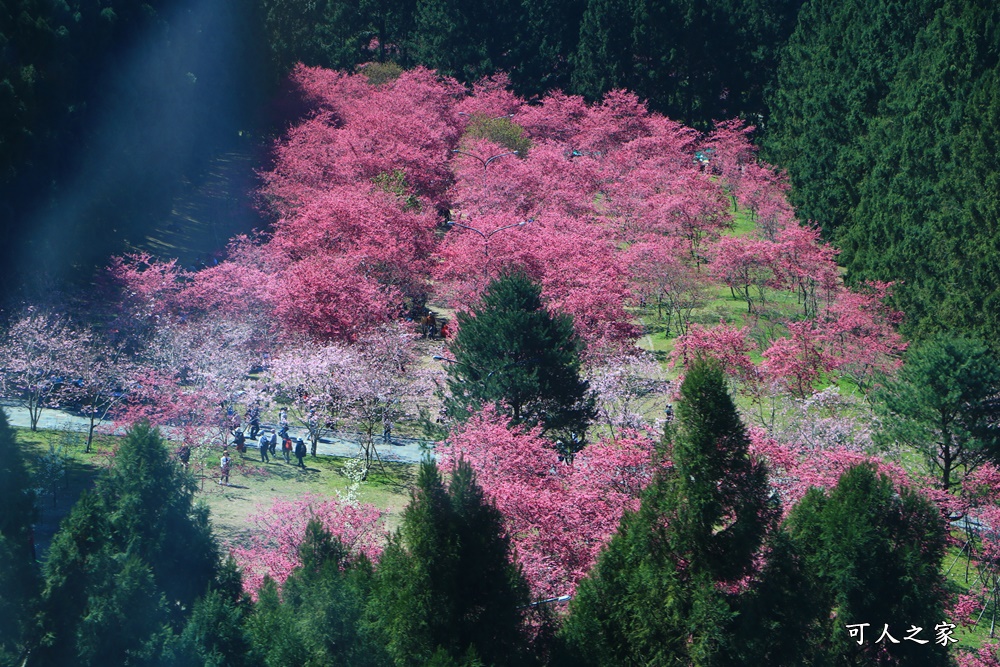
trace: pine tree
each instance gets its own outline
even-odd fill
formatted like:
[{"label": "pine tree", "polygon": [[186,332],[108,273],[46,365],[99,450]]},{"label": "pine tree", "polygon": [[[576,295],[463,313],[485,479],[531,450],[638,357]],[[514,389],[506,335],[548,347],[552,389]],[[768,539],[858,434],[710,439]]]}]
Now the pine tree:
[{"label": "pine tree", "polygon": [[[265,665],[313,664],[317,665],[338,664],[366,667],[391,664],[384,647],[376,644],[364,621],[364,609],[370,597],[374,573],[371,563],[363,556],[355,556],[316,519],[307,524],[306,533],[300,548],[301,566],[291,573],[283,585],[280,597],[272,581],[268,581],[247,624],[256,655],[262,657]],[[275,636],[275,628],[280,628],[281,638]]]},{"label": "pine tree", "polygon": [[207,509],[193,504],[194,483],[171,458],[159,433],[142,423],[129,431],[119,448],[112,466],[98,482],[94,493],[84,493],[55,536],[46,565],[42,607],[43,644],[32,656],[37,665],[151,664],[157,661],[173,634],[181,631],[197,598],[213,587],[232,587],[220,578],[219,551],[209,529]]},{"label": "pine tree", "polygon": [[35,564],[32,533],[35,516],[34,497],[28,472],[13,430],[9,426],[4,412],[0,409],[0,507],[4,508],[0,514],[0,664],[14,664],[23,651],[38,592],[38,574]]},{"label": "pine tree", "polygon": [[778,509],[768,493],[766,466],[750,457],[748,437],[728,393],[724,375],[716,362],[697,359],[690,367],[681,388],[676,430],[667,431],[674,468],[656,478],[645,491],[637,513],[627,514],[589,578],[582,581],[561,634],[574,661],[597,665],[646,664],[725,664],[726,657],[735,654],[732,633],[742,594],[725,590],[751,573],[765,537],[776,521]]},{"label": "pine tree", "polygon": [[940,334],[908,350],[906,362],[895,378],[889,379],[877,394],[880,409],[886,414],[881,439],[906,445],[923,454],[932,474],[937,476],[941,488],[947,490],[961,481],[961,477],[986,460],[1000,461],[1000,405],[996,399],[1000,389],[1000,362],[982,342],[950,334]]},{"label": "pine tree", "polygon": [[[934,642],[933,627],[944,620],[946,589],[940,569],[946,546],[946,534],[940,514],[932,504],[907,487],[896,491],[889,479],[867,464],[846,471],[830,494],[812,488],[793,510],[787,521],[789,532],[810,576],[814,579],[813,600],[823,626],[823,634],[815,645],[809,664],[951,665],[946,648]],[[846,624],[869,623],[863,644],[849,637]],[[932,640],[923,645],[902,640],[911,625],[924,629],[917,639]],[[885,640],[876,644],[885,623],[898,644]]]},{"label": "pine tree", "polygon": [[498,511],[487,503],[468,463],[459,460],[447,490],[433,461],[421,463],[417,486],[403,516],[403,524],[386,549],[379,564],[369,618],[376,633],[383,639],[396,665],[471,663],[474,657],[486,664],[525,664],[520,608],[527,604],[527,586],[517,567],[509,562],[509,543],[502,535],[502,521]]},{"label": "pine tree", "polygon": [[446,403],[449,414],[464,420],[484,403],[499,403],[515,424],[540,425],[546,432],[563,438],[564,442],[580,442],[594,411],[588,383],[580,377],[582,342],[574,331],[571,317],[564,314],[551,314],[544,307],[538,286],[522,275],[512,275],[492,281],[480,301],[470,312],[458,314],[459,330],[449,348],[455,362],[447,365],[448,385],[452,395]]}]

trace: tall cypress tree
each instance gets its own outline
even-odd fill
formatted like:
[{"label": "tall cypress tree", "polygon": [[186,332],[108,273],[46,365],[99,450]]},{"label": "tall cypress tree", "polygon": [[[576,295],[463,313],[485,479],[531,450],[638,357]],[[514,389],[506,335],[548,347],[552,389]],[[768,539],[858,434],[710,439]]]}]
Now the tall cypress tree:
[{"label": "tall cypress tree", "polygon": [[727,390],[724,376],[716,361],[697,360],[688,370],[681,390],[676,431],[667,431],[668,449],[672,455],[673,468],[657,477],[644,492],[639,512],[627,514],[589,578],[581,582],[562,633],[574,662],[599,665],[644,664],[724,664],[727,657],[735,654],[732,631],[742,594],[726,592],[725,584],[734,584],[753,570],[754,560],[777,517],[778,507],[769,496],[766,467],[748,455],[749,439]]},{"label": "tall cypress tree", "polygon": [[520,608],[527,604],[527,586],[517,567],[509,562],[509,542],[502,534],[502,520],[498,511],[487,502],[470,466],[462,460],[457,464],[447,489],[433,461],[424,461],[421,466],[416,489],[404,513],[402,527],[391,540],[379,564],[368,617],[376,634],[383,639],[397,665],[424,665],[433,660],[445,664],[478,658],[485,664],[526,664]]},{"label": "tall cypress tree", "polygon": [[32,527],[35,517],[34,495],[31,489],[31,481],[13,430],[8,424],[4,411],[0,409],[0,509],[0,610],[0,664],[14,664],[24,648],[38,593],[38,576],[33,548]]},{"label": "tall cypress tree", "polygon": [[231,557],[224,564],[217,578],[216,586],[195,602],[183,630],[166,649],[164,663],[173,667],[246,667],[259,665],[251,645],[245,621],[252,608],[250,598],[243,592],[241,571]]},{"label": "tall cypress tree", "polygon": [[480,302],[468,312],[458,314],[459,330],[449,348],[455,360],[446,366],[451,394],[445,405],[452,416],[463,420],[485,403],[499,403],[515,423],[541,426],[547,433],[560,437],[567,443],[580,442],[594,411],[589,385],[580,377],[582,342],[575,332],[571,316],[547,312],[541,299],[541,287],[523,275],[517,274],[491,281]]}]

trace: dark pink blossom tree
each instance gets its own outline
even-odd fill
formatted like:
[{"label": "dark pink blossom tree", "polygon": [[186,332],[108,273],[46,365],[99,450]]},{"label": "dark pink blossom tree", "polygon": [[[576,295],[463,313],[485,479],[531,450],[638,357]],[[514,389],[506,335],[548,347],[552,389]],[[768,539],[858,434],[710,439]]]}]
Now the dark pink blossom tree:
[{"label": "dark pink blossom tree", "polygon": [[556,450],[538,431],[507,427],[505,416],[488,407],[451,435],[438,452],[445,470],[462,456],[475,468],[478,482],[503,515],[507,532],[515,547],[517,558],[536,597],[544,598],[570,594],[595,561],[600,550],[616,529],[623,512],[638,507],[638,494],[651,478],[655,466],[653,441],[646,435],[634,432],[623,433],[615,442],[603,441],[590,445],[575,457],[572,465],[559,464]]},{"label": "dark pink blossom tree", "polygon": [[642,304],[656,303],[658,317],[662,319],[665,311],[668,334],[672,329],[682,336],[688,333],[690,320],[693,311],[707,303],[709,283],[705,274],[696,270],[687,260],[682,239],[675,237],[651,236],[630,246],[624,261],[629,268],[635,300]]},{"label": "dark pink blossom tree", "polygon": [[387,534],[384,525],[384,512],[373,505],[307,495],[294,500],[278,500],[269,508],[262,508],[250,518],[254,528],[246,545],[233,547],[230,552],[243,571],[244,589],[254,596],[267,576],[281,585],[295,567],[300,566],[299,547],[303,541],[307,524],[314,519],[319,520],[325,529],[342,542],[352,553],[361,554],[376,562],[381,553]]},{"label": "dark pink blossom tree", "polygon": [[713,245],[711,262],[709,267],[711,274],[728,287],[733,295],[742,298],[747,304],[747,312],[751,313],[765,305],[768,289],[781,289],[784,285],[784,278],[778,264],[778,250],[776,244],[747,237],[724,237]]}]

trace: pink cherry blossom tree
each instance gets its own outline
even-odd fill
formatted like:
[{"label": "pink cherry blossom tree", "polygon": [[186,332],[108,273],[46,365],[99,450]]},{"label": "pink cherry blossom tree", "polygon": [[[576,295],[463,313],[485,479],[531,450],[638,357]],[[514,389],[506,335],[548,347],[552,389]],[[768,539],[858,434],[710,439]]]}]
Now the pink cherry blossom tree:
[{"label": "pink cherry blossom tree", "polygon": [[621,433],[616,441],[603,441],[590,445],[577,455],[571,465],[560,464],[555,449],[535,430],[508,427],[505,417],[492,408],[487,408],[453,433],[439,449],[439,457],[445,470],[462,456],[475,468],[479,484],[504,517],[506,530],[515,547],[516,557],[536,597],[544,598],[570,594],[594,563],[600,550],[614,532],[624,511],[637,509],[639,492],[648,482],[655,468],[653,440],[647,435],[635,432]]},{"label": "pink cherry blossom tree", "polygon": [[36,310],[29,307],[22,315],[14,320],[6,330],[0,352],[0,380],[4,396],[21,400],[28,411],[31,431],[35,431],[42,412],[46,407],[59,407],[73,392],[87,364],[87,348],[91,335],[77,327],[64,315]]},{"label": "pink cherry blossom tree", "polygon": [[291,500],[276,500],[270,508],[261,508],[250,518],[254,528],[250,533],[247,544],[232,547],[231,553],[242,570],[245,590],[255,596],[266,576],[281,585],[296,566],[300,565],[299,548],[303,541],[307,524],[313,519],[319,520],[325,529],[342,542],[352,553],[363,554],[373,561],[377,561],[387,535],[384,525],[384,512],[373,505],[311,495]]},{"label": "pink cherry blossom tree", "polygon": [[776,244],[747,237],[724,237],[713,245],[711,262],[709,269],[713,276],[730,288],[732,295],[741,297],[747,304],[747,313],[753,313],[755,308],[762,308],[767,301],[767,289],[781,289],[784,285],[784,277],[778,266],[778,254]]}]

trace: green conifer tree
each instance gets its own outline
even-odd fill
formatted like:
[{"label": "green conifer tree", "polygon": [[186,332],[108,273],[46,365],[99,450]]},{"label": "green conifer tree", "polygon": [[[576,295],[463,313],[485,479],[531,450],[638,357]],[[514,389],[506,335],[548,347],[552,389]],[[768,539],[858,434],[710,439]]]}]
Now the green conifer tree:
[{"label": "green conifer tree", "polygon": [[209,528],[207,509],[193,503],[194,481],[173,462],[158,432],[143,423],[131,428],[119,448],[113,464],[91,493],[84,493],[55,536],[46,565],[42,607],[43,640],[31,660],[38,665],[63,665],[152,664],[159,660],[165,646],[171,642],[173,634],[181,631],[197,598],[213,587],[233,588],[227,578],[216,580],[220,572],[218,548]]},{"label": "green conifer tree", "polygon": [[[951,665],[946,648],[935,642],[934,626],[944,621],[946,588],[940,569],[946,546],[946,533],[939,511],[928,501],[906,487],[896,492],[890,480],[867,464],[846,471],[830,494],[812,488],[793,510],[787,521],[789,533],[816,585],[810,590],[823,630],[813,649],[809,665],[869,664],[878,665]],[[868,623],[864,642],[860,644],[849,634],[846,625]],[[916,637],[929,643],[923,644],[903,640],[911,625],[924,630]],[[878,639],[887,623],[889,632],[899,643]]]},{"label": "green conifer tree", "polygon": [[449,348],[455,360],[446,367],[451,395],[445,404],[452,417],[465,419],[483,404],[500,403],[515,424],[541,425],[543,430],[567,443],[580,442],[594,411],[594,401],[587,382],[580,377],[582,342],[575,333],[571,316],[564,314],[552,314],[543,307],[540,287],[523,275],[516,274],[491,281],[479,303],[468,312],[458,314],[459,330]]},{"label": "green conifer tree", "polygon": [[1000,461],[1000,399],[1000,360],[980,341],[949,334],[939,334],[909,349],[906,362],[895,377],[889,379],[877,393],[877,406],[884,416],[880,439],[890,444],[905,444],[923,455],[930,471],[937,478],[942,489],[947,490],[961,481],[963,476],[985,460]]},{"label": "green conifer tree", "polygon": [[500,513],[487,503],[468,463],[459,461],[447,490],[433,461],[422,462],[416,488],[403,516],[403,524],[386,549],[379,564],[369,618],[375,633],[383,639],[396,665],[473,664],[477,658],[484,664],[525,664],[520,608],[527,604],[527,587],[517,567],[509,562],[509,542],[503,537]]},{"label": "green conifer tree", "polygon": [[4,412],[0,409],[0,509],[0,610],[0,664],[14,664],[23,652],[38,593],[38,574],[35,562],[32,533],[35,516],[34,496],[22,453]]},{"label": "green conifer tree", "polygon": [[596,665],[649,664],[722,664],[737,651],[732,645],[734,620],[740,608],[742,594],[725,589],[753,572],[754,560],[777,517],[778,508],[769,495],[766,467],[748,455],[749,439],[729,395],[724,375],[715,361],[696,360],[687,371],[677,409],[677,426],[666,434],[673,467],[657,477],[644,492],[638,513],[628,513],[589,577],[580,584],[562,633],[572,661]]}]

